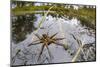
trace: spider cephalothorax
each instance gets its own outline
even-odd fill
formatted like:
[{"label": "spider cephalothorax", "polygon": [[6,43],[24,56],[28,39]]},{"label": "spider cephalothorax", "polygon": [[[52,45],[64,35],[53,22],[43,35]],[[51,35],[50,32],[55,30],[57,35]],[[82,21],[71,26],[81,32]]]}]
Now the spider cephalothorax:
[{"label": "spider cephalothorax", "polygon": [[[41,38],[38,34],[35,34],[39,40],[37,40],[27,46],[37,45],[35,44],[41,44],[42,42],[42,48],[40,53],[39,56],[40,57],[42,53],[45,46],[46,46],[46,47],[48,50],[49,54],[50,54],[48,46],[53,43],[54,44],[62,46],[63,46],[65,45],[58,42],[57,41],[65,39],[66,38],[58,38],[54,37],[58,34],[57,33],[53,34],[52,36],[50,36],[47,34],[42,34]],[[39,59],[39,58],[38,57],[38,59]]]}]

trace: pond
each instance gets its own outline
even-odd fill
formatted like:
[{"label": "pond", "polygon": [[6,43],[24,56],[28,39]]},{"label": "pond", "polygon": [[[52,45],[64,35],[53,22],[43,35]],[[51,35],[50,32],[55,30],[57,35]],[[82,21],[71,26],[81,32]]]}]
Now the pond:
[{"label": "pond", "polygon": [[[15,65],[20,65],[37,64],[54,63],[59,63],[68,62],[72,62],[73,59],[76,54],[78,49],[79,49],[80,45],[78,42],[79,41],[83,44],[87,46],[88,45],[89,45],[88,47],[84,47],[83,52],[81,51],[79,56],[77,57],[76,61],[91,61],[95,60],[95,30],[92,29],[84,25],[82,25],[80,20],[75,17],[71,17],[67,16],[66,17],[57,15],[54,15],[48,14],[45,19],[43,23],[42,23],[40,28],[38,29],[39,22],[41,21],[44,14],[27,14],[23,15],[19,15],[17,16],[13,15],[12,18],[12,43],[12,64]],[[44,33],[45,34],[48,34],[48,36],[51,36],[56,33],[55,38],[63,38],[65,39],[59,40],[59,43],[65,44],[66,48],[65,50],[63,47],[56,44],[52,43],[47,47],[49,47],[49,51],[45,46],[41,55],[40,61],[37,60],[39,54],[41,50],[41,43],[34,45],[33,45],[29,47],[27,46],[31,43],[35,43],[33,42],[39,39],[38,38],[35,34],[36,34],[42,37]],[[92,50],[89,51],[92,53],[89,53],[88,48]],[[19,54],[18,52],[19,50]],[[88,53],[86,52],[88,51]],[[17,54],[19,55],[16,55]]]}]

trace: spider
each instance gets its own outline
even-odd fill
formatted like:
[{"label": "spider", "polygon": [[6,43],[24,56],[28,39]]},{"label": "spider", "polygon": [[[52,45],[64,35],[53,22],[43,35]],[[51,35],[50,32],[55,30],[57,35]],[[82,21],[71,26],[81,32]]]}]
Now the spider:
[{"label": "spider", "polygon": [[[39,54],[38,61],[41,56],[43,52],[44,47],[46,47],[48,50],[49,56],[50,54],[50,52],[48,46],[52,44],[52,43],[58,45],[65,47],[63,46],[65,45],[58,42],[57,41],[65,39],[66,38],[55,38],[55,36],[59,33],[57,33],[53,34],[52,36],[50,36],[47,34],[42,34],[42,36],[40,36],[37,34],[34,35],[40,40],[33,41],[37,43],[32,43],[28,45],[28,47],[34,45],[39,44],[43,45],[42,46],[41,50]],[[41,43],[42,43],[43,44],[41,44]]]}]

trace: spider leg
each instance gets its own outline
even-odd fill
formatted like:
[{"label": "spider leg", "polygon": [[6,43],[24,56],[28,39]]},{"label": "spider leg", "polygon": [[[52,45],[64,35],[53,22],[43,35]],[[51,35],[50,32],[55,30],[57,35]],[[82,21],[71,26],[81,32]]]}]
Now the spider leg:
[{"label": "spider leg", "polygon": [[36,37],[40,39],[42,38],[37,34],[35,34]]},{"label": "spider leg", "polygon": [[56,33],[50,37],[51,39],[57,35],[59,33]]},{"label": "spider leg", "polygon": [[42,42],[38,42],[36,43],[32,43],[28,45],[28,47],[32,45],[36,45],[41,43]]},{"label": "spider leg", "polygon": [[43,50],[45,46],[43,43],[41,50],[39,54],[38,61],[39,59],[40,58],[42,53],[43,53]]},{"label": "spider leg", "polygon": [[32,43],[37,42],[41,40],[37,40],[33,41],[34,42]]},{"label": "spider leg", "polygon": [[48,46],[45,47],[47,48],[50,58],[52,57],[52,56]]},{"label": "spider leg", "polygon": [[66,39],[64,38],[54,38],[53,40],[55,41],[60,40]]}]

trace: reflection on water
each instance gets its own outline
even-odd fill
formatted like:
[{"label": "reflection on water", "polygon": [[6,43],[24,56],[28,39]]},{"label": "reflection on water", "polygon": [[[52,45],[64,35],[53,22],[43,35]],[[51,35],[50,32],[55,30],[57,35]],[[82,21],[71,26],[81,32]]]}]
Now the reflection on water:
[{"label": "reflection on water", "polygon": [[13,34],[12,32],[13,41],[16,43],[23,41],[26,37],[26,36],[36,29],[36,27],[34,25],[34,21],[36,21],[36,17],[33,15],[23,15],[19,16],[13,16],[12,19],[12,30]]},{"label": "reflection on water", "polygon": [[[35,30],[36,30],[36,29],[38,25],[38,23],[41,19],[43,14],[30,14],[32,15],[26,14],[28,15],[24,15],[14,16],[12,18],[12,33],[13,31],[12,36],[13,42],[18,43],[24,40],[25,40],[25,39],[27,36],[28,35]],[[70,34],[71,33],[76,31],[77,32],[83,33],[79,31],[83,31],[80,29],[82,28],[78,29],[79,27],[83,27],[85,26],[81,26],[83,25],[79,23],[81,22],[76,19],[78,18],[70,17],[69,16],[65,18],[66,17],[53,15],[51,17],[50,13],[46,18],[46,24],[45,22],[41,25],[45,25],[40,29],[44,29],[45,26],[46,28],[48,24],[48,27],[51,23],[51,25],[55,25],[54,28],[56,26],[55,23],[60,23],[58,22],[62,23],[64,28],[63,29],[65,28],[67,30],[67,34],[70,30]],[[83,29],[84,30],[86,27]],[[58,28],[57,29],[58,31]]]},{"label": "reflection on water", "polygon": [[[52,15],[48,14],[44,22],[43,22],[41,27],[37,32],[38,35],[42,36],[42,34],[48,33],[50,37],[53,33],[54,34],[58,32],[59,33],[55,36],[58,37],[62,37],[66,38],[62,41],[60,41],[66,45],[68,45],[68,49],[69,48],[71,49],[67,51],[69,52],[67,52],[63,50],[62,49],[62,48],[58,46],[52,45],[49,46],[50,50],[51,54],[52,52],[53,58],[50,62],[46,60],[47,61],[41,62],[44,60],[42,60],[39,62],[46,63],[54,63],[67,62],[71,62],[72,59],[76,52],[79,47],[79,46],[75,40],[72,36],[71,34],[72,34],[76,37],[82,41],[82,43],[86,44],[93,43],[95,46],[95,31],[81,24],[80,20],[76,19],[78,18],[72,17],[68,17],[67,15],[67,17],[56,15]],[[29,57],[32,55],[32,56],[33,58],[33,52],[34,53],[38,54],[40,51],[40,47],[41,46],[37,45],[31,47],[27,47],[27,46],[30,41],[31,44],[31,38],[36,37],[31,33],[35,33],[34,32],[37,28],[39,23],[43,16],[43,14],[30,14],[32,15],[28,15],[14,16],[12,18],[12,38],[13,48],[12,48],[13,50],[12,55],[14,56],[15,52],[16,54],[16,50],[17,49],[21,48],[24,51],[26,51],[26,47],[30,52],[29,53],[31,52],[32,54],[29,55],[30,56],[26,55],[24,55],[28,58],[27,63],[28,64],[40,64],[35,62],[36,61],[36,57],[32,59]],[[20,65],[23,65],[22,62],[25,63],[22,61],[17,59],[15,63],[16,66],[16,64]],[[42,56],[46,59],[48,56],[48,53],[44,50],[43,54]],[[80,60],[80,57],[78,61],[84,61],[83,56]],[[14,50],[15,46],[13,46],[17,43],[18,44],[17,48],[15,49]],[[92,58],[93,61],[95,57],[90,57],[91,55],[89,55],[89,59],[90,58]],[[35,39],[37,38],[33,39],[34,41],[38,39]],[[87,59],[86,57],[85,62]],[[71,55],[69,54],[70,52],[71,54]],[[47,57],[45,57],[46,55]]]}]

